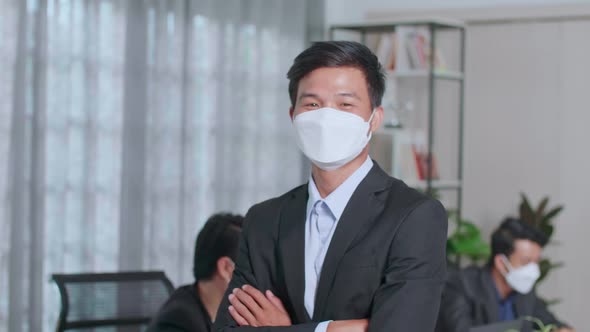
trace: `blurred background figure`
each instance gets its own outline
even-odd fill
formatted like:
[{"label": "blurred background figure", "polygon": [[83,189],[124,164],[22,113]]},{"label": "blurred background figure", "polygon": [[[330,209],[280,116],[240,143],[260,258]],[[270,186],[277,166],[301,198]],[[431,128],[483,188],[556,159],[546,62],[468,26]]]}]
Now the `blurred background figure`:
[{"label": "blurred background figure", "polygon": [[[437,329],[438,332],[468,332],[471,327],[530,317],[538,319],[546,325],[554,325],[558,327],[560,332],[573,331],[560,321],[547,309],[546,304],[538,298],[534,288],[535,283],[540,276],[539,264],[544,246],[547,242],[546,236],[537,229],[518,219],[508,218],[493,233],[491,239],[492,254],[487,265],[482,267],[473,266],[459,271],[451,272],[443,294]],[[525,323],[530,330],[532,324]]]},{"label": "blurred background figure", "polygon": [[223,214],[217,214],[209,218],[200,232],[196,240],[195,249],[193,271],[195,282],[178,288],[164,305],[149,327],[148,332],[207,332],[211,331],[212,322],[215,321],[217,311],[230,280],[235,266],[234,262],[237,258],[239,241],[242,225],[244,219],[241,215]]}]

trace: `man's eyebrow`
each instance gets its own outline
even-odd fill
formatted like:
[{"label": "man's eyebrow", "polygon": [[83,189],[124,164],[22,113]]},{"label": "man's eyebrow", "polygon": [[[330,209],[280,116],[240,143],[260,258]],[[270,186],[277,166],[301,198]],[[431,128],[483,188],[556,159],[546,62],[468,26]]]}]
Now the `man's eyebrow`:
[{"label": "man's eyebrow", "polygon": [[301,100],[305,98],[314,98],[319,99],[319,96],[317,94],[311,93],[302,93],[299,97],[298,99]]},{"label": "man's eyebrow", "polygon": [[338,93],[337,96],[351,97],[357,99],[357,100],[361,100],[361,99],[356,93],[352,92],[340,92],[342,93]]}]

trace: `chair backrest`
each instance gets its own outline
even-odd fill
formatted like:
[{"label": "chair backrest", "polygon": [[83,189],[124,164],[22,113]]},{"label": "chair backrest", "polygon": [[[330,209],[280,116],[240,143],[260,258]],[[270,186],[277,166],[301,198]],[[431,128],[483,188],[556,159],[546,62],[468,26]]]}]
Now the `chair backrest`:
[{"label": "chair backrest", "polygon": [[142,272],[105,273],[95,274],[52,274],[52,279],[58,286],[61,297],[61,311],[56,331],[95,329],[101,327],[120,327],[117,331],[139,331],[141,327],[145,327],[163,304],[169,297],[173,290],[173,285],[162,271]]}]

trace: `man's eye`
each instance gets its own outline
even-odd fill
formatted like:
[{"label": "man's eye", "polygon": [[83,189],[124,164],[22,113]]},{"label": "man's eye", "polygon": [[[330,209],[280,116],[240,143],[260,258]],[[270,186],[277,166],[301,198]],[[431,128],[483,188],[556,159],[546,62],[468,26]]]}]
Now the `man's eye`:
[{"label": "man's eye", "polygon": [[342,103],[341,106],[346,107],[350,107],[354,105],[347,103],[346,103]]},{"label": "man's eye", "polygon": [[320,106],[316,103],[308,103],[310,104],[306,104],[305,106],[310,107],[316,107]]}]

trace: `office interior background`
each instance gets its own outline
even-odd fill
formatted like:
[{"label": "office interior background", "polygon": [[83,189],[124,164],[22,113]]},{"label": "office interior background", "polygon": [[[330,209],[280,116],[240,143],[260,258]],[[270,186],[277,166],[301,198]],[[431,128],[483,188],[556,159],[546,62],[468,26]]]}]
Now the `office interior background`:
[{"label": "office interior background", "polygon": [[[141,0],[0,0],[0,259],[0,331],[54,331],[60,307],[59,293],[49,277],[54,273],[109,272],[136,270],[163,270],[176,286],[190,281],[195,236],[208,216],[219,211],[245,213],[250,205],[282,193],[307,180],[310,168],[292,140],[286,73],[294,57],[312,41],[327,39],[330,26],[434,17],[464,22],[466,34],[461,196],[462,216],[478,226],[485,240],[504,217],[517,214],[521,192],[535,203],[547,196],[565,209],[556,217],[553,244],[546,248],[545,256],[562,263],[537,290],[544,297],[562,299],[551,308],[579,331],[590,330],[588,311],[590,265],[585,257],[590,229],[590,185],[587,174],[590,169],[590,130],[590,3],[586,1],[544,0],[362,0]],[[448,135],[458,137],[457,127]],[[445,123],[444,115],[434,119]]]}]

